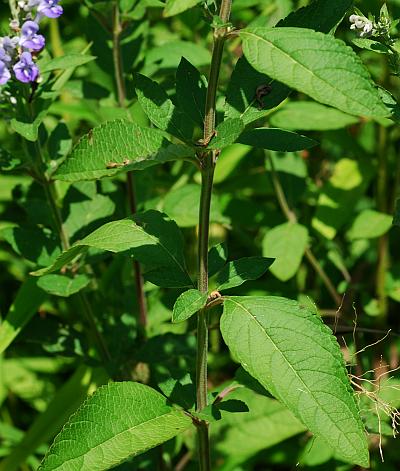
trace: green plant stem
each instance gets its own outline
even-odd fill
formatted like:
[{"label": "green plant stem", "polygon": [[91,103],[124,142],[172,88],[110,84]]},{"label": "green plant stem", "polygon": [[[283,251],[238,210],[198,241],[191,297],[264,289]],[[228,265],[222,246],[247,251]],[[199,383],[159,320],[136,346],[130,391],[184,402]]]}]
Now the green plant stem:
[{"label": "green plant stem", "polygon": [[[210,211],[214,172],[218,151],[204,152],[201,159],[201,170],[202,182],[200,202],[198,248],[198,290],[204,293],[208,293],[208,254]],[[216,118],[216,99],[219,75],[222,60],[223,50],[227,28],[217,28],[214,32],[213,50],[209,76],[206,102],[204,128],[204,142],[208,142],[215,132]],[[208,314],[206,308],[198,311],[197,332],[196,386],[196,410],[200,411],[208,405],[207,371],[208,339]],[[211,471],[211,466],[208,424],[204,421],[200,421],[197,426],[197,433],[199,464],[200,471]],[[228,22],[231,8],[231,0],[222,0],[220,10],[220,16],[224,24]]]},{"label": "green plant stem", "polygon": [[[376,277],[376,294],[378,298],[378,303],[380,315],[380,323],[381,325],[385,324],[388,310],[388,302],[385,284],[386,274],[389,267],[389,245],[388,235],[384,233],[378,240],[378,259]],[[387,144],[387,129],[383,126],[379,126],[378,163],[377,188],[376,199],[377,197],[377,207],[379,211],[386,213],[388,209],[387,194],[388,175]]]},{"label": "green plant stem", "polygon": [[[119,3],[115,1],[113,13],[113,30],[112,34],[113,50],[113,58],[115,78],[117,87],[118,103],[120,107],[126,109],[126,86],[124,76],[124,69],[121,50],[120,37],[123,30],[120,19]],[[133,267],[136,293],[139,309],[139,321],[141,326],[145,328],[147,324],[147,305],[144,290],[144,283],[140,265],[137,261],[133,261]],[[136,189],[133,172],[127,172],[127,191],[130,213],[134,215],[137,211]]]},{"label": "green plant stem", "polygon": [[[273,161],[270,155],[268,153],[268,159],[271,170],[271,177],[277,199],[282,211],[289,222],[296,223],[298,222],[296,215],[290,208],[285,195],[278,175],[275,169]],[[314,255],[311,249],[308,246],[305,251],[305,255],[307,259],[316,272],[320,277],[337,307],[341,306],[342,299],[330,279],[317,259]]]}]

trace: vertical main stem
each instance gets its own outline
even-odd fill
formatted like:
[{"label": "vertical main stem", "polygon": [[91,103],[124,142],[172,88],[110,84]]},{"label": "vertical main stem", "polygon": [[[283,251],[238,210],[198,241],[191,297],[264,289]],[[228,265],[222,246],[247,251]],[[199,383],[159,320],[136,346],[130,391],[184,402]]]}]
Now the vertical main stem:
[{"label": "vertical main stem", "polygon": [[[208,293],[208,252],[210,211],[215,164],[218,155],[217,151],[203,152],[201,160],[201,170],[202,182],[199,217],[198,262],[198,289],[203,293]],[[221,27],[214,31],[213,51],[209,76],[206,102],[204,128],[204,142],[208,143],[215,131],[216,119],[216,97],[224,44],[227,31],[227,27]],[[207,373],[208,337],[208,315],[206,309],[198,311],[197,332],[196,386],[196,410],[200,411],[206,407],[208,402]],[[211,467],[208,422],[200,421],[197,425],[197,433],[199,464],[200,471],[210,471]],[[222,0],[220,10],[220,17],[224,24],[229,21],[232,0]]]}]

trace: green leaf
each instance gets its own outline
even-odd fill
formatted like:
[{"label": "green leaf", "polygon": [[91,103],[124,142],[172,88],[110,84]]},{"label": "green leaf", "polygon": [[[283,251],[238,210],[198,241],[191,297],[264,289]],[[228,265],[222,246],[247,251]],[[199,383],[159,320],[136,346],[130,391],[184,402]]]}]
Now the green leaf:
[{"label": "green leaf", "polygon": [[393,225],[400,227],[400,199],[399,197],[396,201],[395,206],[395,212],[393,220]]},{"label": "green leaf", "polygon": [[59,240],[48,230],[37,227],[6,227],[1,231],[1,235],[11,246],[15,252],[30,261],[40,266],[46,266],[53,262],[55,258],[60,254],[61,250],[59,246]]},{"label": "green leaf", "polygon": [[180,108],[197,124],[202,127],[204,122],[207,87],[207,81],[191,63],[183,56],[176,73],[176,93]]},{"label": "green leaf", "polygon": [[164,11],[164,16],[166,17],[170,17],[181,13],[197,5],[197,4],[201,3],[202,0],[167,0],[166,3]]},{"label": "green leaf", "polygon": [[[270,113],[270,110],[274,108],[287,98],[290,93],[290,88],[278,82],[272,82],[271,78],[253,68],[243,55],[238,61],[233,72],[227,91],[225,116],[228,118],[240,118],[246,125],[261,118]],[[264,97],[257,99],[257,90],[270,84],[270,90]]]},{"label": "green leaf", "polygon": [[289,222],[274,227],[273,229],[269,230],[263,240],[263,255],[267,257],[276,258],[269,270],[281,281],[287,281],[295,275],[300,265],[302,258],[307,247],[308,239],[308,231],[306,227],[296,223]]},{"label": "green leaf", "polygon": [[[198,225],[199,206],[201,187],[200,185],[192,184],[186,184],[186,185],[169,192],[165,198],[163,210],[181,227],[192,227]],[[210,218],[211,222],[225,223],[230,222],[221,212],[218,195],[214,195],[212,199]]]},{"label": "green leaf", "polygon": [[356,218],[347,234],[350,240],[361,239],[366,238],[366,239],[379,237],[387,232],[391,228],[393,219],[392,216],[384,213],[373,210],[363,210]]},{"label": "green leaf", "polygon": [[21,285],[16,297],[5,318],[0,325],[0,353],[4,352],[6,349],[35,314],[48,295],[38,286],[38,280],[30,277]]},{"label": "green leaf", "polygon": [[335,0],[334,4],[331,0],[316,0],[309,5],[289,14],[286,18],[277,23],[277,27],[297,27],[308,28],[325,33],[329,33],[340,22],[347,11],[353,4],[353,0]]},{"label": "green leaf", "polygon": [[96,57],[94,56],[80,54],[74,53],[70,53],[72,54],[67,54],[60,57],[53,58],[45,64],[46,65],[41,66],[41,72],[44,73],[59,69],[64,70],[71,68],[75,68],[79,66],[83,65],[96,59]]},{"label": "green leaf", "polygon": [[314,435],[322,439],[335,449],[337,455],[346,461],[365,467],[369,467],[368,443],[344,364],[339,345],[329,328],[325,326],[317,315],[294,301],[276,297],[227,297],[224,303],[224,310],[221,320],[221,332],[234,357],[238,359],[242,366],[304,423]]},{"label": "green leaf", "polygon": [[142,453],[174,437],[190,427],[192,422],[190,418],[181,411],[167,405],[167,400],[159,393],[145,385],[131,382],[120,382],[101,387],[93,394],[69,420],[55,440],[40,467],[39,471],[70,471],[74,470],[87,471],[100,471],[109,469],[131,457]]},{"label": "green leaf", "polygon": [[376,117],[388,117],[388,112],[381,100],[378,92],[370,77],[369,73],[353,50],[334,37],[310,30],[301,28],[249,28],[239,32],[243,42],[244,54],[252,66],[260,72],[266,74],[290,87],[308,95],[317,101],[337,108],[352,115],[356,115]]},{"label": "green leaf", "polygon": [[161,130],[166,131],[172,134],[182,140],[186,140],[191,139],[193,132],[193,127],[186,117],[172,102],[165,91],[158,83],[143,75],[139,74],[135,74],[134,78],[135,88],[139,103],[152,123]]},{"label": "green leaf", "polygon": [[53,274],[49,274],[39,278],[37,283],[39,288],[50,294],[62,297],[68,297],[78,292],[87,286],[90,282],[90,278],[85,275],[81,274],[71,278],[67,276]]},{"label": "green leaf", "polygon": [[208,272],[209,278],[215,274],[220,270],[221,270],[226,263],[228,255],[227,246],[225,242],[223,242],[213,247],[209,250],[208,259]]},{"label": "green leaf", "polygon": [[38,113],[38,115],[31,121],[22,121],[21,119],[17,119],[13,118],[10,123],[13,130],[29,141],[35,142],[38,138],[38,133],[40,125],[47,114],[48,110],[45,109]]},{"label": "green leaf", "polygon": [[163,214],[153,210],[142,213],[138,213],[134,217],[108,223],[102,226],[61,254],[52,265],[32,273],[36,276],[42,276],[59,270],[80,255],[86,252],[90,247],[115,253],[126,252],[145,266],[144,276],[154,284],[165,287],[185,287],[192,286],[192,282],[186,270],[183,252],[183,237],[175,222],[169,219]]},{"label": "green leaf", "polygon": [[352,43],[356,46],[362,49],[370,50],[371,51],[384,54],[388,54],[390,53],[390,49],[384,44],[374,40],[366,38],[354,38],[353,40],[352,38]]},{"label": "green leaf", "polygon": [[196,289],[191,289],[186,291],[179,296],[176,301],[173,308],[172,321],[173,323],[177,323],[182,322],[188,319],[198,311],[205,306],[208,298],[208,293],[202,293]]},{"label": "green leaf", "polygon": [[241,134],[244,128],[244,124],[242,120],[238,118],[228,118],[217,126],[216,131],[216,136],[213,138],[208,146],[208,149],[222,149],[234,143]]},{"label": "green leaf", "polygon": [[272,114],[269,120],[271,126],[282,127],[293,130],[311,130],[322,131],[340,129],[355,124],[359,122],[358,118],[347,114],[340,111],[315,102],[299,101],[287,103]]},{"label": "green leaf", "polygon": [[274,259],[262,257],[255,256],[251,257],[245,257],[228,263],[217,275],[218,291],[238,286],[249,280],[254,280],[262,276],[274,261]]},{"label": "green leaf", "polygon": [[95,128],[82,138],[65,161],[59,168],[55,175],[57,179],[67,181],[89,180],[114,175],[121,171],[139,170],[171,160],[178,160],[193,156],[193,151],[186,146],[170,143],[161,131],[142,127],[132,122],[121,120],[115,120],[101,125]]},{"label": "green leaf", "polygon": [[[268,114],[270,110],[274,108],[287,98],[291,91],[289,87],[272,79],[266,75],[254,69],[243,56],[238,61],[228,87],[226,117],[241,117],[246,125]],[[281,27],[293,26],[312,29],[325,33],[329,33],[340,21],[352,4],[352,0],[336,0],[333,4],[332,0],[316,0],[310,4],[292,13],[277,24]],[[272,86],[269,94],[259,102],[256,98],[256,91],[258,87],[268,85]]]},{"label": "green leaf", "polygon": [[257,394],[249,389],[242,387],[230,393],[229,398],[243,401],[249,407],[249,412],[245,414],[229,414],[222,412],[222,420],[213,424],[211,428],[211,439],[214,444],[217,455],[222,455],[231,465],[243,463],[256,454],[306,430],[303,424],[282,404],[276,400]]},{"label": "green leaf", "polygon": [[305,136],[289,131],[281,129],[267,128],[256,128],[242,134],[237,141],[240,143],[259,148],[283,152],[292,152],[310,148],[318,144],[316,141]]},{"label": "green leaf", "polygon": [[318,200],[316,212],[312,220],[312,227],[322,234],[325,238],[333,239],[340,228],[351,218],[354,211],[354,201],[358,200],[367,188],[373,174],[373,169],[372,164],[366,159],[357,161],[345,158],[340,160],[335,164],[331,178],[325,184],[322,189]]}]

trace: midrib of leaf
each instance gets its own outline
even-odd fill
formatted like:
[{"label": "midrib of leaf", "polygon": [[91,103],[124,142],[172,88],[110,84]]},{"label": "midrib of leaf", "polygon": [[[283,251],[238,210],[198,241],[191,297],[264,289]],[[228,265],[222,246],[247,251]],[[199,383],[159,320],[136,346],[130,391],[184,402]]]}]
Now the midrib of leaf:
[{"label": "midrib of leaf", "polygon": [[[256,34],[244,31],[240,35],[246,35],[251,36],[255,38],[259,41],[262,41],[271,46],[285,55],[293,64],[298,65],[305,71],[324,83],[327,86],[353,102],[355,102],[365,108],[365,104],[354,97],[345,93],[341,90],[335,87],[324,79],[319,76],[313,71],[297,60],[296,60],[288,53],[276,45],[272,42]],[[318,49],[318,51],[323,51],[328,52],[334,54],[340,54],[348,56],[344,51],[334,51],[323,49]],[[293,52],[303,51],[308,50],[315,52],[315,49],[310,48],[308,49],[299,49]],[[360,74],[355,74],[350,70],[343,68],[346,72],[351,73],[358,77]],[[340,67],[334,67],[334,70],[341,69]],[[326,70],[329,68],[325,68],[322,70]]]},{"label": "midrib of leaf", "polygon": [[[136,429],[144,428],[153,422],[162,419],[168,418],[170,416],[179,418],[178,411],[173,410],[166,413],[153,418],[119,432],[112,437],[91,448],[87,453],[82,453],[68,460],[64,461],[61,465],[56,468],[53,468],[53,471],[55,471],[58,469],[63,469],[64,465],[68,463],[73,462],[83,457],[89,457],[91,453],[94,453],[97,449],[105,447],[110,443],[114,441],[118,441],[118,437],[122,435],[132,433]],[[81,420],[79,421],[74,421],[74,425],[80,423],[90,422],[96,425],[98,424],[95,421]],[[57,445],[64,442],[72,442],[77,440],[67,439],[69,440],[64,439],[57,442]],[[139,450],[141,451],[146,450],[146,448]],[[123,461],[124,457],[120,460]],[[152,448],[153,446],[148,447]],[[120,420],[119,418],[116,419]]]},{"label": "midrib of leaf", "polygon": [[[254,320],[256,324],[262,331],[272,344],[276,351],[282,356],[286,363],[300,381],[304,386],[307,392],[320,407],[320,408],[324,413],[329,422],[333,424],[335,428],[345,436],[347,442],[353,450],[357,453],[356,449],[348,438],[344,430],[337,426],[337,423],[331,419],[329,415],[325,410],[304,381],[298,374],[291,364],[288,360],[283,351],[279,349],[275,342],[273,340],[268,334],[266,330],[253,314],[240,303],[237,302],[231,298],[228,298],[229,302],[232,302],[238,306],[250,316]],[[349,407],[340,397],[334,396],[337,399],[347,408],[353,416],[353,411]],[[279,400],[285,404],[285,406],[290,407],[286,402],[284,397],[280,395],[281,396]],[[320,347],[324,348],[331,356],[331,353],[322,346]],[[330,393],[326,391],[322,391],[325,393]]]}]

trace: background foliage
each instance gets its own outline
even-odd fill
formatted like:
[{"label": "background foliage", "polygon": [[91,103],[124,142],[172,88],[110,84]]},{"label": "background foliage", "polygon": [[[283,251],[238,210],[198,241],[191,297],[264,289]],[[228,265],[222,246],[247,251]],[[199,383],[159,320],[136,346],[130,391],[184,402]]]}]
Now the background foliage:
[{"label": "background foliage", "polygon": [[[154,127],[142,131],[141,125],[154,125],[184,141],[201,138],[200,126],[203,120],[205,80],[209,65],[212,33],[201,1],[121,0],[121,46],[126,85],[126,100],[122,104],[116,80],[107,2],[64,0],[64,16],[47,24],[48,47],[40,59],[42,73],[55,73],[56,80],[38,117],[19,115],[14,120],[3,105],[0,126],[0,308],[1,318],[0,450],[2,471],[36,469],[57,432],[88,395],[112,378],[133,380],[149,385],[187,408],[191,407],[195,354],[195,323],[191,314],[204,305],[204,299],[194,289],[189,293],[191,309],[185,311],[188,299],[171,316],[174,303],[195,276],[200,174],[190,161],[194,157],[179,143],[172,144]],[[211,219],[210,275],[214,275],[210,288],[237,295],[280,296],[295,299],[320,314],[337,336],[356,390],[359,394],[363,420],[369,433],[372,470],[393,471],[400,467],[390,418],[383,412],[400,406],[399,348],[400,256],[398,249],[399,214],[396,208],[400,179],[399,126],[378,114],[382,103],[363,102],[357,83],[353,84],[354,103],[344,100],[339,110],[331,108],[329,98],[319,104],[310,99],[311,78],[302,76],[305,88],[274,108],[290,90],[278,84],[254,106],[249,106],[258,78],[248,73],[250,65],[242,58],[242,42],[235,36],[226,43],[217,108],[219,117],[231,118],[229,133],[220,131],[211,145],[223,148],[216,170]],[[221,320],[222,337],[218,329],[210,329],[209,388],[217,393],[234,380],[247,387],[237,389],[228,396],[234,409],[245,402],[249,414],[220,412],[223,418],[212,425],[213,461],[216,470],[228,471],[295,469],[345,471],[355,467],[338,459],[325,444],[312,437],[286,407],[272,397],[236,363],[245,352],[233,350],[233,357],[225,345],[241,334],[230,329],[229,317],[241,315],[230,308]],[[62,250],[43,187],[26,174],[27,156],[34,154],[37,137],[53,169],[74,149],[69,159],[59,170],[57,184],[63,224],[71,243],[79,241],[66,256],[72,261],[81,252],[84,268],[76,275],[46,268],[53,265]],[[122,470],[197,470],[193,432],[185,418],[176,417],[177,425],[187,432],[115,468]],[[237,27],[273,26],[307,1],[277,0],[234,0],[231,21]],[[390,74],[386,55],[353,45],[347,15],[335,33],[357,52],[376,82],[399,98],[399,78]],[[148,212],[123,221],[131,212],[125,186],[126,174],[112,162],[122,160],[125,154],[152,158],[134,163],[137,209]],[[255,121],[299,134],[268,134],[270,150],[254,147],[254,136],[242,135],[239,143],[231,144],[242,131],[238,114],[246,124]],[[131,256],[144,263],[147,324],[140,323]],[[146,236],[159,260],[173,260],[175,271],[167,272],[151,265],[141,247]],[[97,320],[105,346],[106,363],[94,350],[99,341],[84,312],[89,307]],[[73,183],[80,155],[94,152],[85,178],[103,178]],[[156,394],[152,407],[157,417],[172,413]],[[381,1],[355,2],[365,12],[379,13]],[[328,33],[334,25],[328,15],[318,18],[320,31]],[[118,247],[108,245],[105,235],[127,233]],[[387,3],[393,18],[400,18],[400,2],[393,0]],[[8,29],[8,9],[5,1],[1,5],[1,28]],[[195,108],[192,96],[186,96],[189,83],[198,82]],[[150,233],[161,229],[164,239],[155,243]],[[219,324],[221,311],[213,310],[211,326]],[[284,57],[277,56],[277,73],[284,68]],[[135,142],[123,140],[126,132],[138,135]],[[159,93],[159,107],[147,97]],[[37,278],[28,274],[39,269],[44,276]],[[103,123],[116,119],[113,127],[102,128]],[[224,262],[242,259],[240,267]],[[191,122],[179,112],[179,106],[191,117]],[[165,212],[169,218],[161,218],[154,210]],[[265,262],[253,272],[256,260]],[[251,48],[242,34],[243,48]],[[108,146],[95,146],[103,138]]]}]

